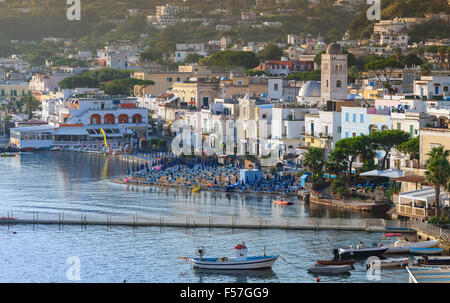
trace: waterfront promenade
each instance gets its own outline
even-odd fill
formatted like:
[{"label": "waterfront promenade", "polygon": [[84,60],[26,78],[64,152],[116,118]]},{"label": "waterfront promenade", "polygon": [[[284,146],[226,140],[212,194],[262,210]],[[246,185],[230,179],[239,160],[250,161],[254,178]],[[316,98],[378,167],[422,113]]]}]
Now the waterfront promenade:
[{"label": "waterfront promenade", "polygon": [[35,212],[18,214],[14,212],[7,212],[5,217],[0,217],[0,224],[6,225],[17,224],[52,225],[85,225],[143,227],[154,226],[195,228],[240,228],[263,229],[311,230],[339,230],[354,231],[383,232],[396,230],[403,231],[410,231],[410,227],[408,223],[381,219],[355,218],[351,219],[337,218],[323,218],[311,217],[307,218],[295,217],[270,218],[258,217],[230,216],[202,216],[180,215],[166,215],[162,214],[156,215],[146,216],[135,214],[101,214],[65,212],[55,213],[50,214]]}]

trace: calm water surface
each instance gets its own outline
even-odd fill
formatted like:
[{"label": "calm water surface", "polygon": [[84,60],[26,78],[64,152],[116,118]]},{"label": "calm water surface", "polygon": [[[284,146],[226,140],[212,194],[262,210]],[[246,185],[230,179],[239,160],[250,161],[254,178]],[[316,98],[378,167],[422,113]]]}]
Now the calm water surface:
[{"label": "calm water surface", "polygon": [[[69,267],[66,263],[67,257],[76,256],[81,260],[81,282],[120,282],[126,279],[130,282],[314,282],[316,277],[307,273],[306,269],[318,259],[331,259],[333,248],[356,244],[361,240],[368,243],[380,241],[382,234],[378,233],[331,231],[298,231],[231,229],[194,229],[147,227],[135,228],[121,227],[41,226],[20,225],[16,226],[0,226],[0,239],[4,244],[0,250],[0,282],[70,282],[65,275]],[[266,196],[202,192],[197,194],[181,190],[150,188],[141,188],[112,184],[106,179],[116,177],[126,172],[127,164],[117,159],[94,155],[65,152],[42,152],[11,158],[0,158],[0,216],[6,215],[7,211],[49,213],[76,212],[135,214],[195,215],[285,217],[305,217],[309,216],[359,218],[359,213],[336,212],[321,208],[312,209],[307,205],[299,202],[290,208],[275,207],[272,203],[272,197]],[[279,258],[271,271],[241,272],[216,272],[192,270],[191,266],[177,257],[193,256],[196,247],[201,245],[207,248],[207,256],[233,256],[233,246],[243,240],[249,248],[249,255],[260,255],[266,245],[268,254],[279,254],[290,263]],[[322,282],[369,282],[366,277],[365,264],[360,262],[349,276],[321,276]],[[408,282],[408,276],[405,270],[386,270],[382,274],[381,282]]]}]

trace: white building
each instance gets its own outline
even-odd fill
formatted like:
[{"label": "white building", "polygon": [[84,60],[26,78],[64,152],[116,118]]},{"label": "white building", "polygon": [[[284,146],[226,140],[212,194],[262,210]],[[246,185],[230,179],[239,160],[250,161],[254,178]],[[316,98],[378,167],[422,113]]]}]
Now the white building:
[{"label": "white building", "polygon": [[190,54],[197,54],[202,56],[206,56],[208,55],[208,51],[206,45],[203,43],[196,43],[194,44],[176,44],[175,58],[174,61],[178,63],[184,62],[189,55]]},{"label": "white building", "polygon": [[132,98],[121,99],[103,98],[87,99],[77,98],[72,98],[67,100],[59,100],[45,107],[46,116],[58,115],[58,120],[62,122],[39,126],[31,127],[24,127],[12,129],[10,143],[15,146],[21,149],[45,149],[55,146],[75,146],[84,147],[103,146],[103,130],[110,145],[117,148],[122,144],[131,143],[133,138],[147,137],[148,121],[148,109],[137,108],[136,103],[136,99]]},{"label": "white building", "polygon": [[46,92],[55,91],[59,89],[59,82],[68,77],[73,76],[73,74],[60,74],[56,73],[51,75],[45,74],[37,74],[33,75],[29,83],[29,89],[32,91],[37,91]]}]

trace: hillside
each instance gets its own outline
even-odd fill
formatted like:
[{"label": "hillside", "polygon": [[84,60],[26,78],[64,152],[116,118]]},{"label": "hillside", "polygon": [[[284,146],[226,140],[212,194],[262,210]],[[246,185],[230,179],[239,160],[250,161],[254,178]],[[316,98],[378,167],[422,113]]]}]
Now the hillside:
[{"label": "hillside", "polygon": [[[206,27],[197,22],[187,22],[159,30],[147,25],[146,16],[155,14],[155,6],[167,3],[162,0],[130,0],[126,1],[108,0],[98,0],[82,1],[81,21],[67,21],[66,10],[69,6],[60,0],[26,0],[18,2],[8,1],[0,2],[0,40],[7,41],[14,40],[39,42],[44,37],[57,37],[77,40],[81,46],[93,49],[103,45],[106,41],[128,40],[135,43],[139,42],[150,45],[156,41],[167,40],[180,43],[197,42],[220,39],[223,34],[227,34],[237,40],[250,41],[264,41],[285,42],[288,33],[320,35],[331,40],[341,37],[345,32],[353,15],[332,5],[332,0],[322,0],[317,4],[312,4],[307,0],[292,0],[286,3],[273,0],[266,0],[264,7],[255,7],[255,0],[234,0],[218,1],[206,0],[170,1],[182,5],[189,6],[189,11],[181,17],[188,18],[206,18],[209,23]],[[253,28],[248,25],[238,26],[244,11],[257,13],[256,25],[266,21],[277,21],[282,23],[281,28]],[[233,26],[229,32],[216,32],[216,24],[227,24]],[[214,12],[218,8],[229,10],[224,14]]]},{"label": "hillside", "polygon": [[[436,13],[443,12],[450,13],[450,7],[447,0],[429,0],[425,1],[421,0],[383,0],[381,15],[382,20],[392,19],[396,17],[423,17],[428,13]],[[366,16],[366,12],[364,10],[350,23],[349,28],[350,37],[354,39],[368,39],[373,32],[373,27],[376,21],[369,21]],[[448,38],[450,34],[449,25],[444,26],[433,24],[424,24],[417,30],[410,33],[414,41],[426,38]]]}]

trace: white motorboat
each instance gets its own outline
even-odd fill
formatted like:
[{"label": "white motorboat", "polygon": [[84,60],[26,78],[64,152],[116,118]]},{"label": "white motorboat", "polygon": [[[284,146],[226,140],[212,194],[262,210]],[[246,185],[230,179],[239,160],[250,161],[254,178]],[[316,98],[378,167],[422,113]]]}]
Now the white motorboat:
[{"label": "white motorboat", "polygon": [[419,242],[411,242],[403,240],[398,240],[392,245],[387,245],[388,249],[385,253],[407,253],[409,252],[411,248],[433,248],[439,245],[439,240],[434,240]]},{"label": "white motorboat", "polygon": [[219,270],[241,270],[256,269],[271,268],[274,263],[278,258],[278,255],[274,256],[255,256],[251,257],[247,256],[247,249],[244,244],[239,244],[235,246],[236,253],[236,257],[207,258],[203,258],[203,254],[205,253],[205,248],[199,248],[196,253],[201,257],[192,259],[192,264],[194,268],[208,269]]},{"label": "white motorboat", "polygon": [[403,268],[403,267],[408,265],[411,259],[407,258],[389,258],[383,260],[371,261],[368,265],[368,267],[372,267],[373,268],[379,265],[381,269],[392,268],[396,268],[398,267]]},{"label": "white motorboat", "polygon": [[366,247],[364,243],[360,242],[355,249],[352,245],[351,247],[345,248],[334,249],[335,260],[349,259],[362,258],[367,258],[373,256],[380,256],[387,251],[387,247],[380,246],[376,243],[372,243],[372,247]]},{"label": "white motorboat", "polygon": [[308,273],[319,274],[343,274],[347,273],[352,269],[352,265],[327,265],[315,264],[308,268]]},{"label": "white motorboat", "polygon": [[443,248],[410,248],[409,252],[412,254],[423,255],[438,255],[442,253],[443,252]]}]

